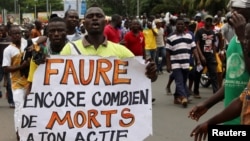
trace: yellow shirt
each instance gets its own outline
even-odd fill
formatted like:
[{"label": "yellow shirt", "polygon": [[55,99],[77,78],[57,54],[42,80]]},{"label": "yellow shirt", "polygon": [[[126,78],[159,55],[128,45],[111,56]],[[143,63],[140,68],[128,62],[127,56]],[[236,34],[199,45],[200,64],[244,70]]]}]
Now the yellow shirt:
[{"label": "yellow shirt", "polygon": [[[84,40],[80,40],[74,41],[74,43],[79,51],[81,52],[81,55],[90,55],[95,56],[110,57],[112,56],[117,57],[122,59],[123,58],[133,57],[134,55],[133,53],[124,46],[105,40],[103,44],[101,45],[96,49],[95,50],[94,46],[89,44],[85,38],[82,39]],[[60,53],[60,55],[79,55],[79,54],[73,46],[72,43],[67,43],[64,47]],[[28,79],[29,82],[32,82],[35,71],[37,69],[38,65],[32,60],[31,59],[30,66],[30,67]]]},{"label": "yellow shirt", "polygon": [[[73,42],[76,46],[78,50],[79,50],[81,55],[95,56],[108,57],[117,57],[121,59],[124,58],[134,57],[134,54],[128,49],[125,46],[115,43],[105,40],[97,49],[87,41],[85,37],[88,35],[86,35],[82,40],[78,40]],[[60,53],[60,55],[79,55],[79,54],[72,44],[73,43],[67,43],[64,47]]]},{"label": "yellow shirt", "polygon": [[30,66],[28,78],[27,77],[28,82],[32,82],[35,70],[36,70],[38,66],[33,60],[34,59],[31,59],[30,64]]},{"label": "yellow shirt", "polygon": [[[152,49],[156,49],[157,47],[156,41],[156,37],[153,32],[152,29],[144,29],[143,32],[145,39],[145,49],[147,50]],[[157,32],[157,29],[153,29],[153,30]]]}]

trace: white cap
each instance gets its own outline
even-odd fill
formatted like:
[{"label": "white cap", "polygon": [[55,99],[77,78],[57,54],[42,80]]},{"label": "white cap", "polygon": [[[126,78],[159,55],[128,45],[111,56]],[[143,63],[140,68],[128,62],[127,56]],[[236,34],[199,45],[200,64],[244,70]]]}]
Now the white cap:
[{"label": "white cap", "polygon": [[230,0],[228,4],[228,7],[245,8],[250,8],[250,0]]},{"label": "white cap", "polygon": [[155,19],[154,22],[157,23],[161,23],[163,21],[160,19]]},{"label": "white cap", "polygon": [[202,16],[201,13],[198,13],[194,16],[197,17],[201,17]]}]

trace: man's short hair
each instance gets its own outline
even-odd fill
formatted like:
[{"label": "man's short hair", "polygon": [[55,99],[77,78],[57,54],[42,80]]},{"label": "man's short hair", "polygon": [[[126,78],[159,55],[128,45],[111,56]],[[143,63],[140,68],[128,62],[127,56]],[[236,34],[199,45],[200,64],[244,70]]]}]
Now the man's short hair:
[{"label": "man's short hair", "polygon": [[104,16],[105,14],[102,8],[100,6],[99,7],[97,3],[92,4],[89,8],[88,7],[86,14],[85,12],[85,16],[87,14],[89,9],[94,8],[99,8],[102,12]]},{"label": "man's short hair", "polygon": [[118,14],[114,14],[113,16],[112,14],[111,21],[114,22],[119,21],[121,18],[122,17]]},{"label": "man's short hair", "polygon": [[70,9],[66,11],[64,17],[65,18],[68,16],[69,12],[74,11],[75,13],[75,10],[78,14],[77,10],[73,9]]},{"label": "man's short hair", "polygon": [[57,14],[51,14],[49,19],[51,19],[55,17],[59,17],[58,16]]}]

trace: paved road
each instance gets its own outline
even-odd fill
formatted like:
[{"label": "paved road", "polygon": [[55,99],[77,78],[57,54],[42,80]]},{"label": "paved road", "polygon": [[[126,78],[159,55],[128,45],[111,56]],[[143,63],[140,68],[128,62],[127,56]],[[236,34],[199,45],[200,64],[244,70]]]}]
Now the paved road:
[{"label": "paved road", "polygon": [[[212,91],[211,88],[201,88],[201,93],[202,99],[193,99],[191,103],[189,104],[187,108],[182,108],[182,105],[173,105],[173,96],[165,95],[165,87],[169,76],[166,72],[165,74],[159,76],[158,80],[152,84],[153,96],[157,99],[153,105],[153,135],[148,137],[145,141],[190,141],[194,140],[189,135],[192,129],[199,123],[205,120],[213,115],[219,111],[223,108],[223,102],[218,103],[216,106],[209,110],[207,114],[202,117],[198,123],[188,118],[188,112],[192,106],[205,99],[212,95]],[[16,141],[16,137],[14,131],[13,118],[13,114],[14,110],[9,108],[7,101],[4,97],[0,101],[0,141]],[[174,82],[171,87],[172,91],[174,90]]]}]

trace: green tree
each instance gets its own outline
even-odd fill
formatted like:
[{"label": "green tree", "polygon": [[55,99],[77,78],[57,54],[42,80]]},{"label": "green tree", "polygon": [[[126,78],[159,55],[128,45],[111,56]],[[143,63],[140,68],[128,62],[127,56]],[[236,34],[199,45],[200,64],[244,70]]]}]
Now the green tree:
[{"label": "green tree", "polygon": [[[23,14],[23,12],[28,13],[34,12],[35,6],[35,4],[37,8],[37,12],[46,12],[47,9],[46,0],[4,0],[0,0],[0,10],[5,9],[9,12],[7,13],[14,13],[16,11],[17,13],[20,5],[20,10]],[[63,10],[63,0],[48,0],[49,4],[49,7],[51,7],[51,9],[55,11],[59,10]],[[16,3],[14,2],[16,1]]]},{"label": "green tree", "polygon": [[203,10],[203,9],[207,11],[211,14],[214,15],[219,10],[223,10],[221,11],[225,12],[227,11],[227,7],[226,7],[228,2],[230,1],[228,0],[182,0],[182,4],[183,6],[187,6],[189,10],[190,13],[194,13],[192,12],[197,11]]},{"label": "green tree", "polygon": [[[26,13],[27,11],[27,13],[34,12],[35,5],[36,7],[37,12],[47,12],[47,0],[19,0],[19,2],[21,9],[20,9],[21,11]],[[49,13],[51,8],[51,11],[62,11],[63,9],[63,1],[61,0],[48,0],[48,11]]]},{"label": "green tree", "polygon": [[156,5],[157,6],[153,8],[153,11],[156,7],[163,6],[164,6],[161,11],[159,11],[154,12],[154,15],[157,12],[157,13],[162,12],[167,13],[165,12],[169,12],[173,14],[177,14],[185,12],[187,12],[185,7],[183,7],[182,2],[182,0],[162,0],[162,3],[159,3]]},{"label": "green tree", "polygon": [[125,15],[126,13],[126,5],[125,5],[127,1],[128,0],[88,0],[87,3],[87,5],[88,7],[95,3],[99,5],[104,11],[106,15],[110,15],[115,14]]},{"label": "green tree", "polygon": [[6,10],[14,13],[15,11],[15,7],[14,0],[0,0],[0,10],[6,9]]}]

